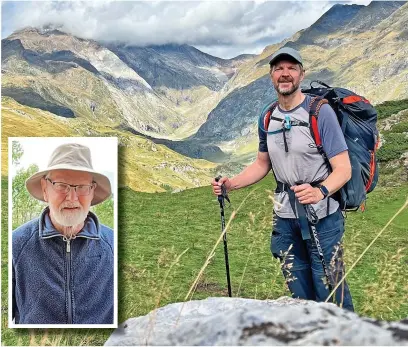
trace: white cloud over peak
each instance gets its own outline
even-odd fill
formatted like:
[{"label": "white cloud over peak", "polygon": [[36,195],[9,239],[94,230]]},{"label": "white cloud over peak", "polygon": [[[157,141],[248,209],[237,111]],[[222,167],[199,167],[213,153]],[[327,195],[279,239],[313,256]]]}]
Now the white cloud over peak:
[{"label": "white cloud over peak", "polygon": [[258,53],[265,46],[289,37],[299,30],[311,25],[335,3],[333,2],[304,2],[240,1],[193,1],[189,2],[179,1],[146,2],[138,1],[84,1],[62,2],[7,2],[2,4],[3,33],[7,35],[14,31],[28,26],[39,27],[50,24],[58,26],[61,30],[83,38],[110,42],[115,41],[137,46],[166,44],[171,43],[193,45],[211,53],[217,52],[225,57],[231,57],[241,53]]}]

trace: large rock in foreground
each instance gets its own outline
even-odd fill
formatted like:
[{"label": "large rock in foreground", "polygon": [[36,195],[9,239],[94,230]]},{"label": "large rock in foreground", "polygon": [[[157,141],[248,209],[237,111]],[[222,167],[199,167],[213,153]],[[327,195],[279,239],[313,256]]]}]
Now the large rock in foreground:
[{"label": "large rock in foreground", "polygon": [[339,308],[333,304],[329,304],[298,300],[283,297],[277,300],[269,300],[265,301],[239,298],[210,298],[202,300],[171,304],[153,311],[146,316],[129,319],[118,327],[104,345],[267,345],[408,345],[408,320],[397,322],[385,322],[362,318],[355,314]]}]

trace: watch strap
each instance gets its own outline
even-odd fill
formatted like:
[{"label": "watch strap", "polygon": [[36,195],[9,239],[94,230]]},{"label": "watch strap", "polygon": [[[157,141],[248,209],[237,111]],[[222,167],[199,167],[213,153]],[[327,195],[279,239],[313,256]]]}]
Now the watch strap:
[{"label": "watch strap", "polygon": [[323,185],[319,185],[319,188],[322,193],[325,199],[329,194],[329,192],[327,188]]}]

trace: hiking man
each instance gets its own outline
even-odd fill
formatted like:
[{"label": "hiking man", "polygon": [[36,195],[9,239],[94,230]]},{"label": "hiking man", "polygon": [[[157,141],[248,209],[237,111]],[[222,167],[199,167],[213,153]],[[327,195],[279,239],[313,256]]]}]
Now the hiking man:
[{"label": "hiking man", "polygon": [[89,211],[91,206],[101,203],[111,195],[111,186],[108,177],[93,170],[89,147],[74,143],[58,146],[52,154],[47,168],[31,176],[26,182],[26,188],[33,197],[48,204],[39,216],[16,229],[12,234],[12,268],[13,272],[12,293],[12,316],[17,324],[113,324],[114,278],[113,230],[100,223],[96,215]]},{"label": "hiking man", "polygon": [[[323,251],[325,264],[330,265],[331,284],[334,286],[343,276],[344,269],[340,244],[344,231],[344,219],[338,202],[331,196],[337,191],[351,178],[351,168],[347,145],[333,109],[327,104],[321,106],[318,119],[318,127],[323,147],[332,168],[332,173],[317,149],[309,127],[309,107],[312,97],[301,92],[300,86],[305,74],[302,58],[298,52],[292,48],[284,47],[274,53],[270,61],[270,76],[278,96],[278,103],[272,114],[267,132],[259,128],[259,148],[256,160],[239,174],[231,179],[224,177],[217,182],[213,181],[213,192],[217,195],[221,195],[221,187],[223,183],[227,191],[243,188],[259,181],[272,169],[277,181],[277,187],[275,194],[273,230],[271,240],[271,249],[273,256],[281,261],[283,273],[293,297],[324,302],[330,293],[325,276],[323,265],[318,253],[315,240],[310,235],[310,221],[305,218],[306,207],[312,207],[318,222],[315,227],[320,245]],[[335,293],[336,303],[349,310],[354,310],[348,285],[344,282]],[[284,129],[284,124],[306,124],[306,126],[290,126]]]}]

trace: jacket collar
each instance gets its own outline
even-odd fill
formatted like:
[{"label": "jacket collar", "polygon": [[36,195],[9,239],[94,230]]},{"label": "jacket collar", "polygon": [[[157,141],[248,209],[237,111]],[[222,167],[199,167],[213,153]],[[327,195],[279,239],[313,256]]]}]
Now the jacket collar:
[{"label": "jacket collar", "polygon": [[[81,231],[75,237],[80,237],[93,239],[100,240],[100,225],[99,221],[97,217],[93,212],[89,211],[83,227]],[[63,236],[60,232],[55,229],[53,225],[49,216],[49,207],[47,206],[42,212],[39,219],[39,234],[40,238],[45,239],[58,236]]]}]

